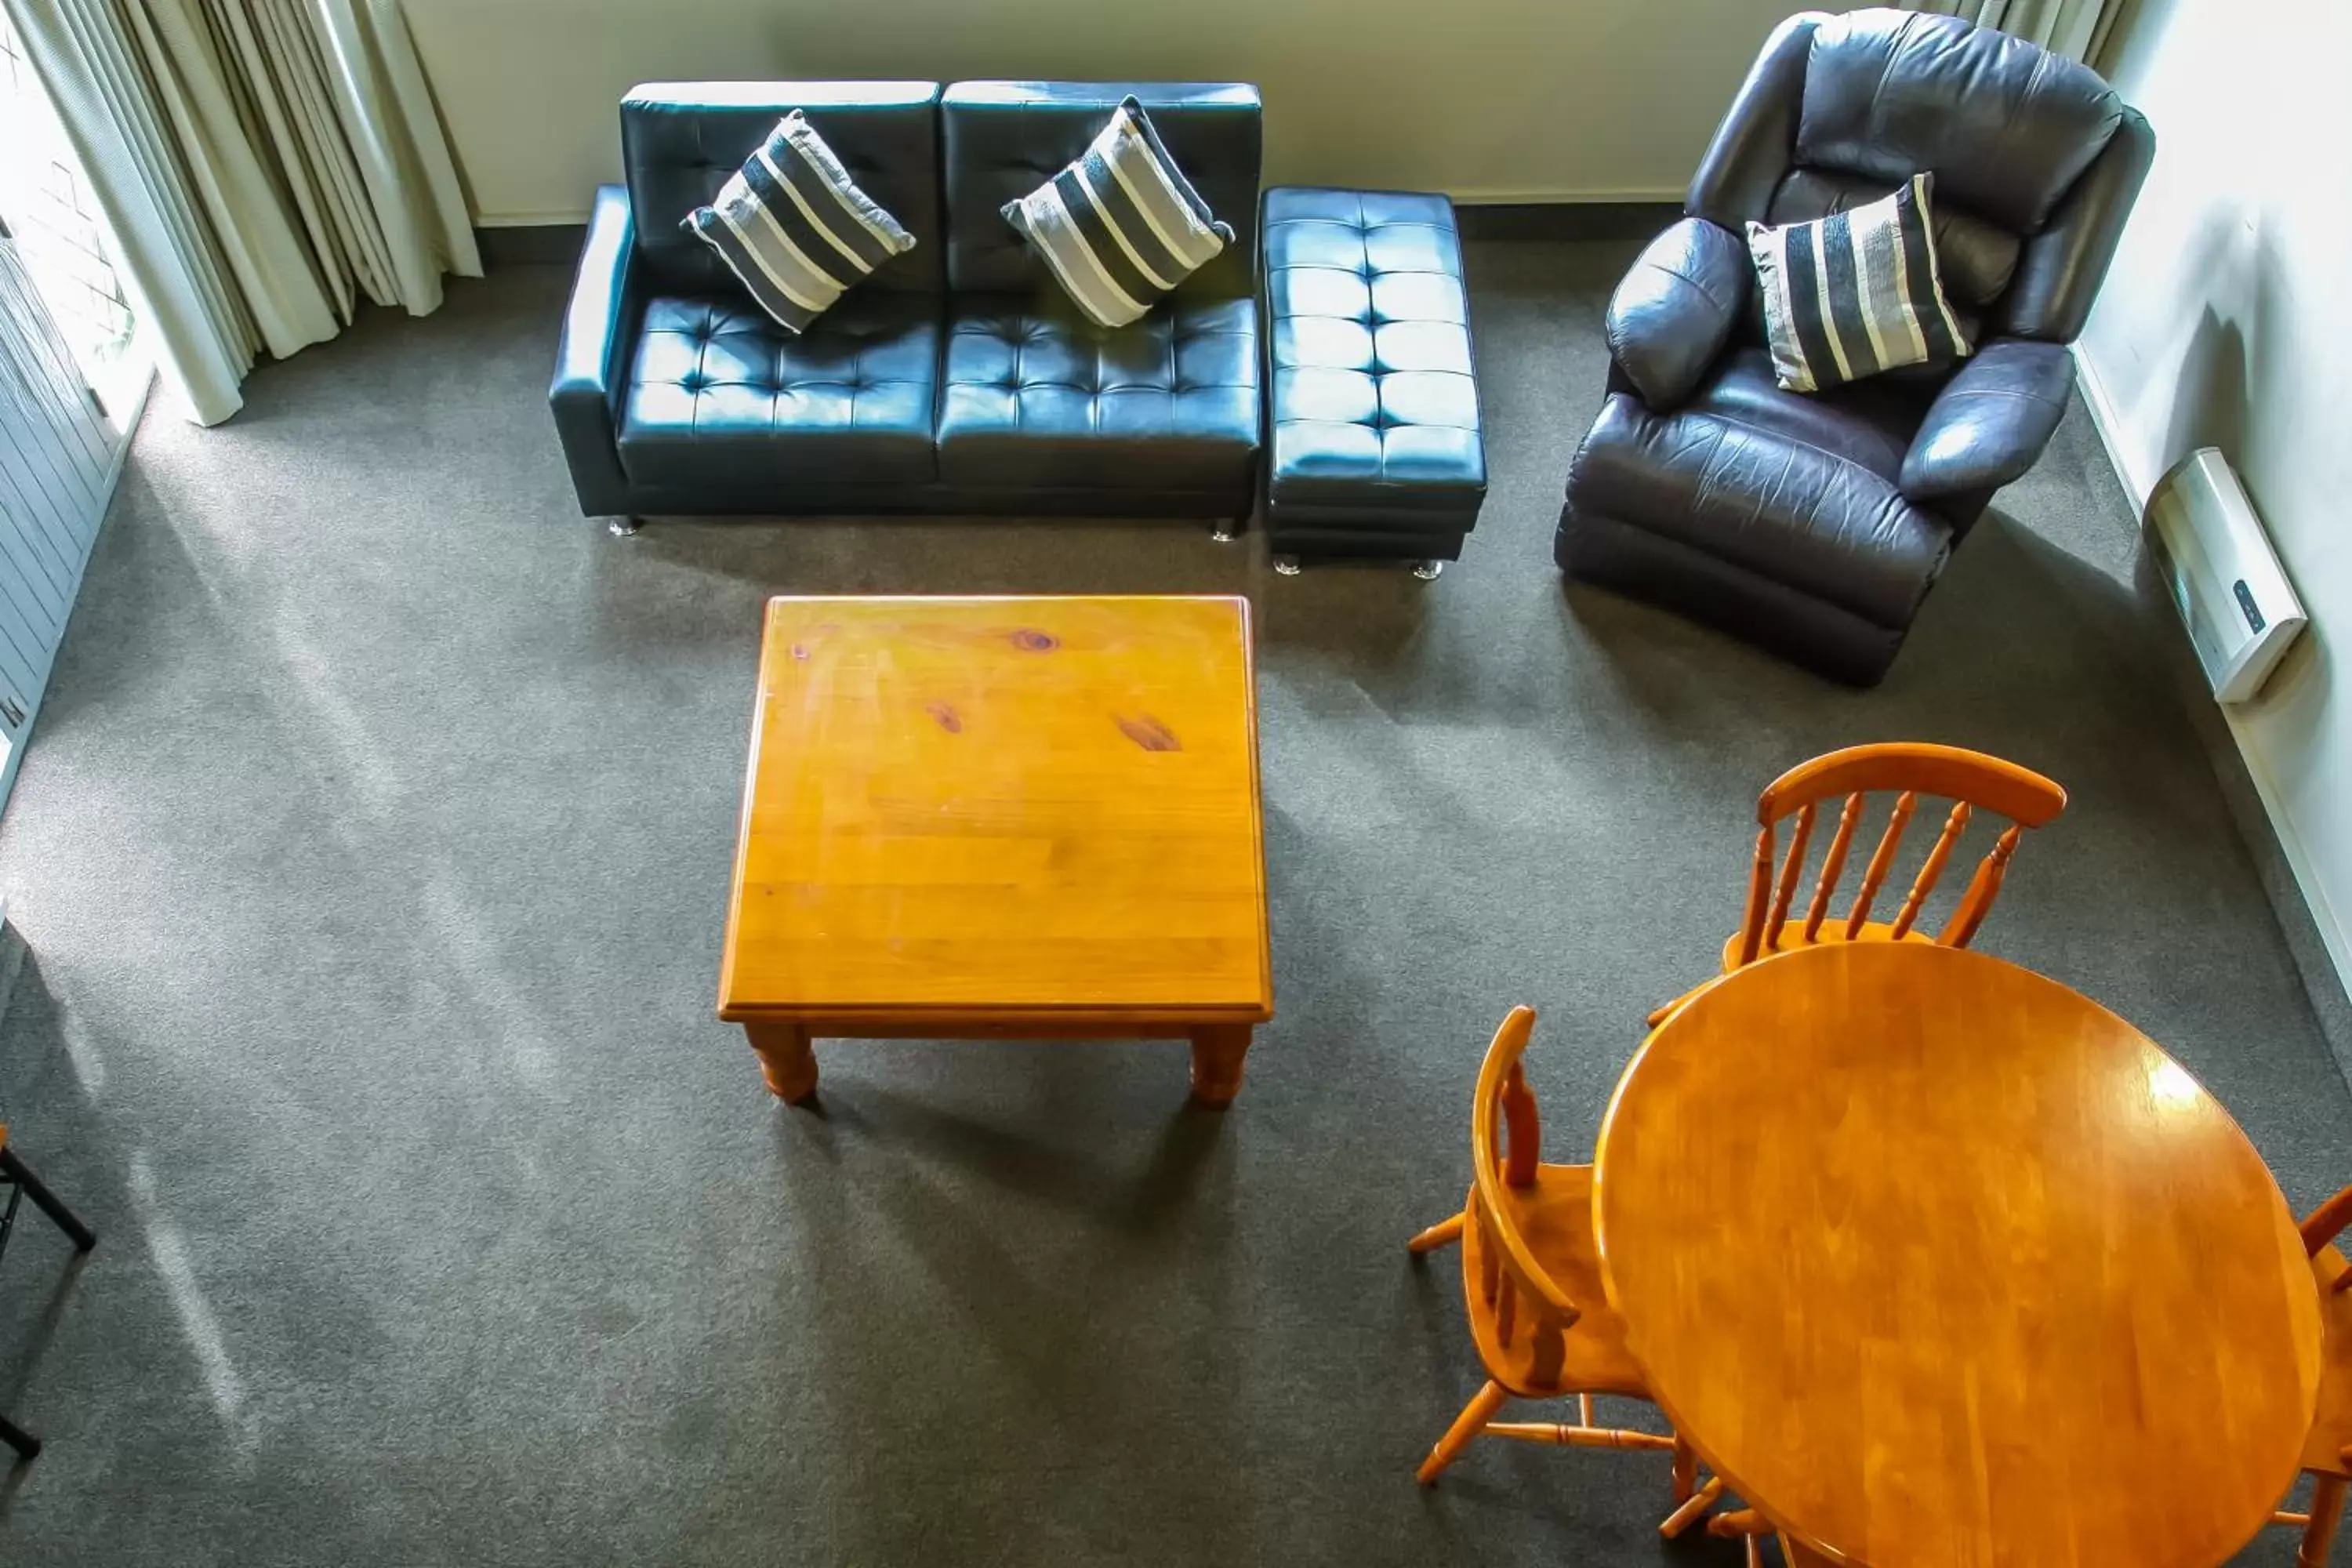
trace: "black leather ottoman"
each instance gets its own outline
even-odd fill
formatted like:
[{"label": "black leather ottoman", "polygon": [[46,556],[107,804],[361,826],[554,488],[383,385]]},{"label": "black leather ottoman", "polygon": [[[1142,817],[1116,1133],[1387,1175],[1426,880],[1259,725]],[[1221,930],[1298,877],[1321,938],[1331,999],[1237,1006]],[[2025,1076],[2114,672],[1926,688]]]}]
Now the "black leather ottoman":
[{"label": "black leather ottoman", "polygon": [[1305,557],[1412,561],[1422,577],[1433,577],[1459,554],[1485,499],[1486,474],[1458,232],[1452,205],[1443,195],[1282,187],[1265,193],[1263,220],[1269,383],[1265,524],[1277,571],[1295,574]]}]

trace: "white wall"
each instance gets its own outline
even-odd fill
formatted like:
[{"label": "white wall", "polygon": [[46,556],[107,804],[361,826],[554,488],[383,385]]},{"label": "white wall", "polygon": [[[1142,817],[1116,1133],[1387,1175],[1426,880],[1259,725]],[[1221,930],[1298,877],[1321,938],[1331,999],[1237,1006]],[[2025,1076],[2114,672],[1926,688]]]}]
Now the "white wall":
[{"label": "white wall", "polygon": [[482,224],[573,222],[584,217],[593,185],[618,177],[617,99],[634,82],[649,79],[806,78],[1244,79],[1266,96],[1266,181],[1444,190],[1469,200],[1676,199],[1756,48],[1776,20],[1804,6],[1780,0],[405,0],[411,25]]},{"label": "white wall", "polygon": [[2352,977],[2352,694],[2341,637],[2352,640],[2352,184],[2344,168],[2352,141],[2352,96],[2344,91],[2344,68],[2352,56],[2352,11],[2340,0],[2290,0],[2254,8],[2222,0],[2145,0],[2105,62],[2112,80],[2151,119],[2158,156],[2079,352],[2085,390],[2127,489],[2137,502],[2173,461],[2201,445],[2218,446],[2238,469],[2312,617],[2312,627],[2256,702],[2230,710],[2231,725],[2339,974]]}]

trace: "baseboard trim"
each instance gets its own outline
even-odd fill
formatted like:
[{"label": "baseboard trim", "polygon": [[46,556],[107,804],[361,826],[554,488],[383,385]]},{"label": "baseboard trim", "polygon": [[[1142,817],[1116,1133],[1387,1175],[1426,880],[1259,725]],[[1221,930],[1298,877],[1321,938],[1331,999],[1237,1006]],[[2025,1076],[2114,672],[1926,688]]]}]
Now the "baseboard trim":
[{"label": "baseboard trim", "polygon": [[512,265],[570,265],[577,260],[584,244],[586,226],[584,222],[575,221],[477,226],[474,235],[485,268]]},{"label": "baseboard trim", "polygon": [[523,212],[478,216],[475,223],[476,230],[543,227],[584,225],[590,214],[589,205],[583,205],[535,212]]},{"label": "baseboard trim", "polygon": [[1640,186],[1569,189],[1548,187],[1454,187],[1445,192],[1458,205],[1614,205],[1671,204],[1679,207],[1686,195],[1686,186],[1679,184],[1669,186]]},{"label": "baseboard trim", "polygon": [[1681,200],[1614,200],[1485,201],[1456,197],[1456,218],[1465,238],[1492,240],[1647,240],[1682,216]]},{"label": "baseboard trim", "polygon": [[2122,421],[2095,361],[2084,353],[2079,340],[2071,350],[2087,410],[2110,463],[2136,509],[2143,508],[2159,475],[2145,472],[2137,457],[2126,449],[2121,438]]},{"label": "baseboard trim", "polygon": [[[2179,616],[2164,603],[2160,614],[2170,628],[2176,668],[2218,777],[2250,847],[2325,1036],[2347,1080],[2352,1082],[2352,931],[2326,892],[2315,862],[2284,805],[2284,793],[2229,706],[2212,701]],[[2161,477],[2126,441],[2118,407],[2096,364],[2076,343],[2074,352],[2079,386],[2095,431],[2137,514]]]}]

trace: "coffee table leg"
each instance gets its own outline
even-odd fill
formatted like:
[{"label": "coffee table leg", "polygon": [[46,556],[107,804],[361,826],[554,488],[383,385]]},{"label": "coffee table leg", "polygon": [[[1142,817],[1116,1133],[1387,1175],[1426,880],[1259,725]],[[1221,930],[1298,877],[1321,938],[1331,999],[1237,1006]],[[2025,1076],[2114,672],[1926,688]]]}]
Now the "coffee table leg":
[{"label": "coffee table leg", "polygon": [[1253,1027],[1245,1025],[1201,1027],[1192,1031],[1192,1087],[1193,1098],[1204,1106],[1221,1109],[1230,1104],[1240,1089],[1244,1075],[1244,1059],[1252,1041]]},{"label": "coffee table leg", "polygon": [[808,1031],[797,1025],[745,1023],[743,1026],[749,1045],[761,1059],[766,1086],[774,1096],[790,1103],[802,1103],[814,1097],[818,1082],[818,1068]]}]

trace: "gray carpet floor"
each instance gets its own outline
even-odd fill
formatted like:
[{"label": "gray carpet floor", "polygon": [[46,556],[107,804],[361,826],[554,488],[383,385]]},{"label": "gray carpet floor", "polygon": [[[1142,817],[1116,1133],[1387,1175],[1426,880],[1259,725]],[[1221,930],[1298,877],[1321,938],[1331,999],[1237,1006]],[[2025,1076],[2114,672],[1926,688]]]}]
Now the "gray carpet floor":
[{"label": "gray carpet floor", "polygon": [[[1543,1014],[1531,1066],[1557,1158],[1585,1151],[1646,1009],[1702,974],[1735,918],[1756,790],[1790,762],[1859,740],[1936,738],[2021,759],[2071,788],[2071,810],[2027,845],[1985,941],[2123,1012],[2174,1050],[2234,1110],[2299,1206],[2352,1178],[2352,1108],[2164,654],[2172,631],[2146,606],[2129,514],[2080,415],[1958,557],[1884,689],[1844,691],[1659,612],[1560,584],[1548,550],[1565,467],[1602,386],[1601,304],[1629,246],[1481,244],[1471,258],[1495,488],[1465,560],[1432,585],[1394,569],[1270,574],[1260,540],[1219,548],[1196,526],[979,522],[663,523],[623,542],[577,515],[543,400],[565,270],[521,266],[457,286],[433,319],[372,313],[342,339],[257,373],[237,420],[213,432],[150,418],[105,531],[0,838],[0,880],[29,951],[0,1027],[0,1102],[18,1142],[104,1234],[87,1264],[28,1225],[0,1270],[0,1404],[49,1437],[47,1456],[0,1477],[0,1556],[11,1564],[1276,1563],[1736,1563],[1728,1542],[1658,1543],[1667,1479],[1655,1457],[1485,1445],[1431,1492],[1411,1469],[1479,1381],[1452,1263],[1409,1265],[1402,1242],[1460,1200],[1470,1084],[1491,1026],[1516,1001]],[[782,1110],[711,1005],[762,597],[773,591],[1245,591],[1256,604],[1277,1008],[1230,1115],[1186,1110],[1181,1046],[824,1046],[825,1114]],[[2273,1531],[2243,1562],[2286,1563],[2293,1542]]]}]

